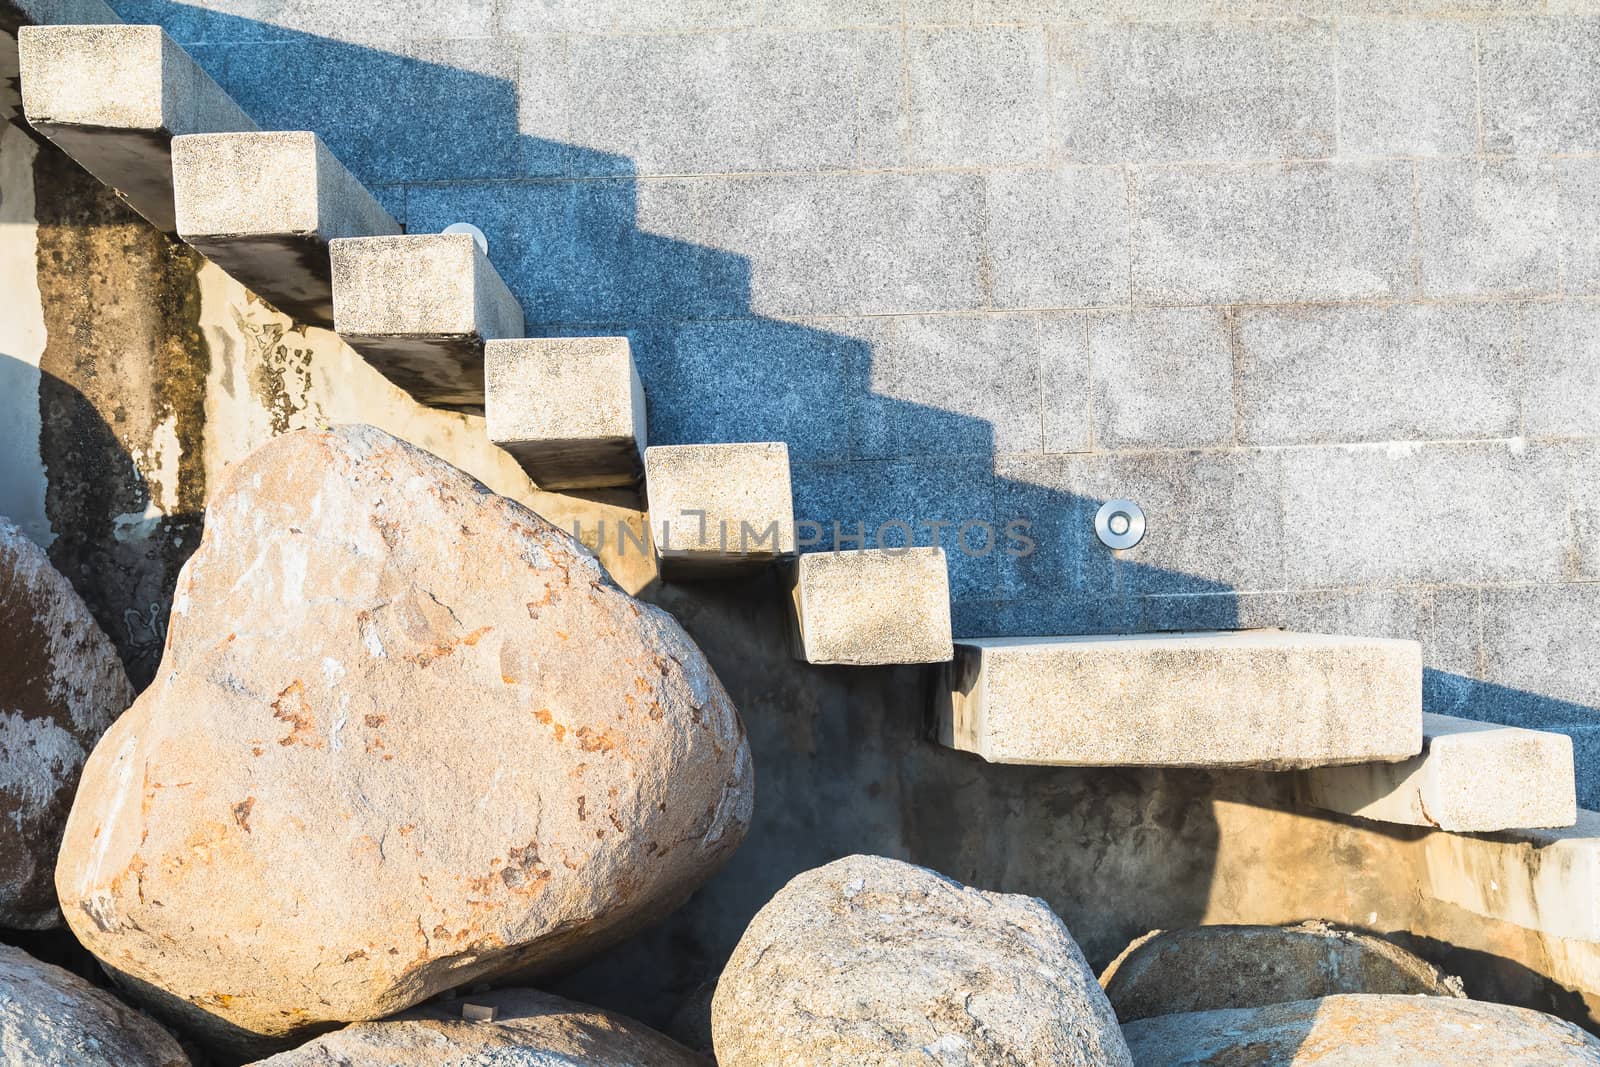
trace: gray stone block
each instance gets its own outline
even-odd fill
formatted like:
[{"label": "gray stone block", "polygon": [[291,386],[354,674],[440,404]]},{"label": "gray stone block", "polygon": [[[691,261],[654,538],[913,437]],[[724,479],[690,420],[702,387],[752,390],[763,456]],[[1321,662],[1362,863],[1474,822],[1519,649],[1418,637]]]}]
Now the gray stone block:
[{"label": "gray stone block", "polygon": [[1600,295],[1600,160],[1592,158],[1570,158],[1553,161],[1559,196],[1565,292],[1572,296]]},{"label": "gray stone block", "polygon": [[1091,314],[1088,319],[1088,339],[1093,385],[1094,446],[1101,449],[1174,448],[1225,445],[1233,441],[1235,430],[1233,359],[1229,327],[1222,310],[1211,308],[1174,308]]},{"label": "gray stone block", "polygon": [[988,170],[983,177],[987,215],[983,227],[984,267],[992,305],[1001,308],[1066,308],[1124,304],[1129,296],[1129,251],[1127,182],[1122,168],[1062,166],[1044,170]]},{"label": "gray stone block", "polygon": [[749,311],[780,317],[962,310],[985,307],[980,230],[984,202],[983,175],[967,173],[918,172],[707,179],[696,183],[703,229],[691,240],[748,258],[750,271]]},{"label": "gray stone block", "polygon": [[645,4],[624,0],[539,0],[535,2],[517,2],[499,5],[498,21],[501,32],[511,34],[555,32],[564,33],[636,33],[677,32],[752,27],[756,23],[766,0],[666,0]]},{"label": "gray stone block", "polygon": [[1043,410],[1043,451],[1047,453],[1087,452],[1093,445],[1089,342],[1088,333],[1091,314],[1054,314],[1041,317],[1038,325],[1041,356],[1041,402]]},{"label": "gray stone block", "polygon": [[1401,297],[1413,292],[1411,164],[1402,162],[1174,166],[1134,171],[1133,297],[1136,303],[1271,303]]},{"label": "gray stone block", "polygon": [[952,658],[950,596],[945,553],[939,549],[865,550],[805,553],[795,562],[790,580],[791,622],[795,658],[815,664],[879,665],[945,662]]},{"label": "gray stone block", "polygon": [[366,184],[500,178],[557,173],[566,160],[567,145],[520,134],[517,115],[517,41],[500,37],[454,37],[386,40],[381,49],[292,32],[282,45],[270,46],[235,39],[237,20],[201,39],[228,42],[192,46],[196,57],[264,129],[314,129],[338,158]]},{"label": "gray stone block", "polygon": [[1596,152],[1600,145],[1600,84],[1592,75],[1600,59],[1600,18],[1577,18],[1489,20],[1480,24],[1479,69],[1483,151],[1496,154],[1534,155]]},{"label": "gray stone block", "polygon": [[1056,31],[1053,54],[1057,128],[1067,159],[1090,163],[1307,159],[1334,154],[1336,101],[1331,27],[1322,21],[1238,21],[1203,23],[1159,22],[1073,27]]},{"label": "gray stone block", "polygon": [[1600,675],[1593,670],[1593,649],[1600,646],[1600,584],[1589,582],[1569,583],[1482,590],[1482,667],[1476,674],[1488,685],[1478,692],[1470,712],[1473,718],[1484,718],[1532,728],[1555,728],[1565,724],[1600,724]]},{"label": "gray stone block", "polygon": [[795,525],[788,451],[782,442],[653,446],[645,452],[645,476],[654,552],[662,577],[668,579],[723,576],[749,572],[795,554]]},{"label": "gray stone block", "polygon": [[1303,800],[1312,806],[1380,822],[1436,828],[1457,833],[1491,832],[1515,828],[1569,827],[1577,820],[1572,740],[1562,735],[1436,715],[1423,715],[1424,752],[1404,762],[1319,769],[1305,772],[1298,783]]},{"label": "gray stone block", "polygon": [[[997,587],[1006,598],[1027,599],[1045,591],[1078,595],[1190,595],[1228,591],[1283,589],[1284,561],[1280,474],[1281,454],[1275,451],[1172,451],[1001,458],[996,461],[998,513],[1028,520],[1038,548],[1031,555],[1001,559],[1002,579]],[[1104,501],[1122,498],[1135,500],[1146,514],[1146,536],[1132,549],[1113,551],[1099,542],[1092,527],[1095,513]]]},{"label": "gray stone block", "polygon": [[1041,316],[1010,313],[892,318],[821,323],[844,330],[864,341],[854,352],[859,361],[847,390],[856,393],[847,400],[856,415],[852,458],[890,458],[952,454],[992,455],[998,452],[1038,452],[1041,446],[1040,365],[1050,352],[1041,335]]},{"label": "gray stone block", "polygon": [[1237,314],[1238,388],[1243,441],[1253,445],[1506,437],[1519,433],[1518,308],[1507,304],[1464,303],[1437,305],[1369,305],[1244,309]]},{"label": "gray stone block", "polygon": [[513,455],[539,488],[547,490],[592,488],[635,484],[642,470],[642,457],[646,444],[646,400],[630,352],[628,339],[620,337],[490,340],[484,346],[487,430],[490,440]]},{"label": "gray stone block", "polygon": [[990,762],[1083,766],[1135,765],[1288,769],[1408,758],[1421,750],[1421,653],[1414,642],[1258,630],[1241,632],[1064,638],[1042,637],[963,640],[935,695],[941,743],[980,755]]},{"label": "gray stone block", "polygon": [[640,36],[611,34],[532,39],[522,46],[519,124],[523,132],[571,145],[566,173],[583,176],[597,173],[664,174],[857,169],[895,166],[901,161],[897,123],[904,83],[900,33],[885,31],[706,32]]},{"label": "gray stone block", "polygon": [[165,232],[174,232],[176,224],[173,200],[171,140],[179,135],[256,129],[254,122],[157,26],[99,25],[22,26],[18,36],[24,110],[30,124],[126,201],[136,211]]},{"label": "gray stone block", "polygon": [[1600,441],[1578,441],[1562,446],[1567,466],[1565,504],[1572,526],[1574,545],[1567,576],[1578,581],[1594,581],[1600,578],[1600,484],[1594,477],[1595,470],[1600,468]]},{"label": "gray stone block", "polygon": [[239,282],[302,323],[325,327],[333,326],[332,284],[327,242],[340,238],[399,234],[400,226],[314,135],[309,132],[192,134],[172,140],[172,161],[177,233]]},{"label": "gray stone block", "polygon": [[1554,168],[1550,162],[1534,160],[1467,160],[1427,161],[1417,164],[1418,210],[1420,220],[1422,289],[1430,297],[1503,294],[1534,295],[1561,291],[1561,224]]},{"label": "gray stone block", "polygon": [[[1600,437],[1600,305],[1587,302],[1533,302],[1523,306],[1523,358],[1525,362],[1523,415],[1525,432],[1534,437]],[[1580,471],[1579,480],[1575,485],[1585,484]]]},{"label": "gray stone block", "polygon": [[1024,164],[1048,160],[1051,151],[1049,123],[1045,32],[1040,28],[996,27],[979,29],[943,28],[909,30],[907,43],[909,155],[905,162],[914,166],[979,166]]},{"label": "gray stone block", "polygon": [[486,340],[523,336],[523,310],[470,235],[456,233],[337,239],[330,242],[335,329],[347,342],[394,383],[425,405],[481,414],[484,407],[483,345]]},{"label": "gray stone block", "polygon": [[[14,7],[28,20],[35,23],[68,25],[117,24],[125,21],[102,0],[11,0]],[[0,25],[5,25],[5,17],[0,15]]]},{"label": "gray stone block", "polygon": [[1336,39],[1339,94],[1339,152],[1341,156],[1384,155],[1421,156],[1471,154],[1477,148],[1475,34],[1473,24],[1455,20],[1350,19],[1340,22]]},{"label": "gray stone block", "polygon": [[1283,452],[1283,556],[1288,588],[1391,585],[1421,583],[1533,582],[1560,579],[1574,546],[1567,521],[1544,521],[1545,509],[1557,501],[1555,515],[1565,515],[1566,457],[1556,448],[1496,442],[1480,444],[1383,445],[1293,449]]}]

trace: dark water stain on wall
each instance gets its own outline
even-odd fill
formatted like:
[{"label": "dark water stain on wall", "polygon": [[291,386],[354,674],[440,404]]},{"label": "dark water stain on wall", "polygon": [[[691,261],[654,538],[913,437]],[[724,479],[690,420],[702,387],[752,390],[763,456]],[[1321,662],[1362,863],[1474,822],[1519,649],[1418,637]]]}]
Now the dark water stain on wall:
[{"label": "dark water stain on wall", "polygon": [[[119,649],[135,686],[148,685],[158,664],[172,592],[179,568],[198,544],[204,507],[203,423],[208,353],[200,327],[199,255],[151,227],[61,153],[43,145],[36,160],[34,180],[38,226],[38,281],[48,337],[41,361],[41,453],[48,477],[46,512],[57,539],[49,548],[52,561],[73,583]],[[159,460],[176,485],[152,485],[144,476]],[[153,493],[164,506],[161,514],[150,508]],[[162,455],[175,441],[179,456]]]}]

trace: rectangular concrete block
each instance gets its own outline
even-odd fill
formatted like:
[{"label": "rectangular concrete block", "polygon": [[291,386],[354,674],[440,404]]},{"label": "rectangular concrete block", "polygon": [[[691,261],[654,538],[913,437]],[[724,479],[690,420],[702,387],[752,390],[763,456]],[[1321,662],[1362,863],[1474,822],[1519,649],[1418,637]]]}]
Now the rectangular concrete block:
[{"label": "rectangular concrete block", "polygon": [[945,27],[911,30],[907,37],[908,104],[904,123],[910,134],[907,164],[914,166],[1007,166],[1045,161],[1051,154],[1045,33],[1041,27],[980,27],[974,28]]},{"label": "rectangular concrete block", "polygon": [[332,328],[333,298],[328,243],[333,239],[400,234],[401,227],[312,132],[268,132],[185,135],[172,140],[172,159],[177,228],[180,237],[244,285],[302,323]]},{"label": "rectangular concrete block", "polygon": [[997,308],[1070,308],[1126,304],[1129,292],[1129,216],[1128,183],[1122,166],[1058,166],[1047,169],[988,169],[983,175],[983,270]]},{"label": "rectangular concrete block", "polygon": [[788,451],[783,441],[758,443],[652,446],[644,452],[647,500],[657,564],[664,578],[710,577],[749,572],[795,554],[795,525]]},{"label": "rectangular concrete block", "polygon": [[1240,20],[1209,23],[1125,22],[1062,29],[1055,37],[1053,80],[1057,130],[1068,160],[1093,163],[1299,159],[1329,156],[1334,149],[1336,100],[1331,25],[1314,20]]},{"label": "rectangular concrete block", "polygon": [[981,756],[991,762],[1047,765],[1301,768],[1409,758],[1421,751],[1422,652],[1417,642],[1258,630],[1253,631],[1116,636],[963,639],[936,695],[941,742]]},{"label": "rectangular concrete block", "polygon": [[1133,177],[1133,296],[1135,303],[1279,303],[1403,297],[1414,290],[1412,164],[1402,161],[1266,164],[1184,165],[1136,170]]},{"label": "rectangular concrete block", "polygon": [[[1572,827],[1512,830],[1488,839],[1442,833],[1427,835],[1426,882],[1420,888],[1425,895],[1471,912],[1555,937],[1582,942],[1600,942],[1600,812],[1580,809]],[[1501,843],[1502,848],[1485,848],[1487,842]]]},{"label": "rectangular concrete block", "polygon": [[164,232],[176,231],[171,153],[172,138],[187,134],[255,130],[255,124],[213,80],[158,26],[104,25],[22,26],[18,36],[24,110],[29,123],[125,200],[132,208]]},{"label": "rectangular concrete block", "polygon": [[1489,19],[1479,23],[1479,72],[1483,151],[1494,154],[1537,155],[1590,153],[1600,149],[1600,81],[1591,76],[1600,59],[1600,17],[1579,18]]},{"label": "rectangular concrete block", "polygon": [[945,662],[952,658],[950,594],[946,557],[941,548],[911,548],[889,550],[873,549],[808,553],[797,558],[790,579],[793,647],[796,658],[815,664],[878,665]]},{"label": "rectangular concrete block", "polygon": [[1494,295],[1541,295],[1560,291],[1562,284],[1561,251],[1563,227],[1554,165],[1549,160],[1430,160],[1417,164],[1418,202],[1423,293],[1431,297]]},{"label": "rectangular concrete block", "polygon": [[1470,154],[1477,148],[1475,31],[1473,23],[1448,19],[1348,19],[1339,21],[1336,39],[1339,98],[1339,145],[1342,156],[1386,155],[1419,156]]},{"label": "rectangular concrete block", "polygon": [[639,478],[646,441],[646,399],[625,337],[490,340],[485,346],[486,412],[489,439],[513,455],[541,489],[571,489],[631,485]]},{"label": "rectangular concrete block", "polygon": [[1432,305],[1404,304],[1242,309],[1236,317],[1238,392],[1243,442],[1263,446],[1346,442],[1511,437],[1519,433],[1518,356],[1518,309],[1510,304],[1470,302]]},{"label": "rectangular concrete block", "polygon": [[1302,799],[1311,806],[1376,821],[1434,828],[1455,832],[1489,832],[1515,828],[1571,827],[1577,816],[1572,740],[1564,735],[1425,713],[1423,721],[1424,749],[1420,755],[1401,762],[1317,769],[1305,772],[1299,782]]},{"label": "rectangular concrete block", "polygon": [[485,408],[483,348],[487,340],[523,336],[523,310],[470,234],[458,233],[334,239],[330,244],[335,330],[390,380],[425,405],[481,414]]}]

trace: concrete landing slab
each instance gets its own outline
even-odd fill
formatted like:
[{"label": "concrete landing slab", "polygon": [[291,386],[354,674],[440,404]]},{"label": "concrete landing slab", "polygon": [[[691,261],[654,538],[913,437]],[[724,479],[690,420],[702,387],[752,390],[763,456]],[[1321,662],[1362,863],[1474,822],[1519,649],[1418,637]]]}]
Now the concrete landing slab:
[{"label": "concrete landing slab", "polygon": [[1405,759],[1421,751],[1421,650],[1417,642],[1262,630],[1229,632],[1080,637],[995,638],[957,641],[954,659],[936,693],[942,743],[995,762],[1045,765],[1235,767],[1286,769]]},{"label": "concrete landing slab", "polygon": [[953,656],[948,565],[942,548],[911,548],[808,553],[795,560],[790,577],[793,650],[797,659],[816,664],[876,665],[948,662]]},{"label": "concrete landing slab", "polygon": [[47,25],[21,27],[18,33],[24,113],[31,124],[154,225],[168,233],[176,230],[172,175],[171,142],[174,137],[189,134],[255,130],[255,124],[191,58],[156,25]]},{"label": "concrete landing slab", "polygon": [[245,132],[179,136],[172,141],[172,162],[177,231],[180,237],[242,284],[300,322],[329,328],[333,326],[332,280],[328,244],[332,239],[400,234],[402,228],[312,132]]},{"label": "concrete landing slab", "polygon": [[646,440],[646,398],[625,337],[564,338],[493,340],[485,346],[487,427],[491,441],[513,455],[541,489],[574,489],[632,485],[639,479]]},{"label": "concrete landing slab", "polygon": [[1306,772],[1299,781],[1301,799],[1312,806],[1377,821],[1463,832],[1489,832],[1517,828],[1552,828],[1573,826],[1577,813],[1572,741],[1565,735],[1431,714],[1423,715],[1424,750],[1420,755],[1402,762],[1319,769]]},{"label": "concrete landing slab", "polygon": [[521,337],[525,329],[521,306],[469,234],[453,233],[333,239],[329,244],[333,281],[334,329],[384,375],[424,405],[478,414],[485,410],[484,345],[488,340]]},{"label": "concrete landing slab", "polygon": [[754,571],[795,554],[795,537],[788,446],[783,442],[755,443],[653,446],[645,452],[645,473],[649,515],[657,563],[663,578],[676,579],[727,576]]}]

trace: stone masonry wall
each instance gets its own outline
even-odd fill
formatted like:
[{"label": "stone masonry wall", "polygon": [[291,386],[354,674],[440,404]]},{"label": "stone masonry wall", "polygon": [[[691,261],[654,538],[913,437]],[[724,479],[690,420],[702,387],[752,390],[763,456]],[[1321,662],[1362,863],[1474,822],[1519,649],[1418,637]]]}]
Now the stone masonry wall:
[{"label": "stone masonry wall", "polygon": [[[1286,5],[942,0],[435,0],[111,0],[126,20],[161,22],[265,128],[314,128],[414,231],[475,221],[538,333],[629,333],[660,443],[786,439],[796,460],[798,514],[827,524],[1031,519],[1040,551],[1025,559],[962,556],[948,528],[961,633],[1047,633],[1272,624],[1423,639],[1430,709],[1564,729],[1577,739],[1586,806],[1600,807],[1600,683],[1588,667],[1600,642],[1594,455],[1600,425],[1600,230],[1583,170],[1600,162],[1600,23],[1571,4],[1312,12]],[[756,826],[728,868],[672,919],[563,982],[563,990],[693,1034],[695,1007],[752,913],[793,874],[855,850],[903,856],[982,887],[1045,896],[1099,965],[1153,926],[1332,918],[1396,937],[1466,978],[1472,995],[1540,1006],[1594,1026],[1600,952],[1489,918],[1476,858],[1452,859],[1453,838],[1293,811],[1283,776],[992,767],[927,742],[923,671],[813,668],[789,660],[776,584],[665,586],[613,544],[602,554],[618,580],[670,607],[705,649],[749,724],[757,778]],[[43,543],[111,553],[117,568],[54,552],[136,669],[158,649],[172,581],[215,473],[272,433],[325,422],[372,421],[445,457],[560,523],[641,522],[637,500],[539,494],[483,437],[481,420],[418,409],[328,333],[298,326],[183,249],[152,235],[48,146],[9,125],[0,144],[0,502]],[[1151,521],[1146,542],[1115,559],[1092,539],[1092,511],[1114,495],[1138,499]],[[81,434],[64,432],[50,397],[73,401]]]}]

